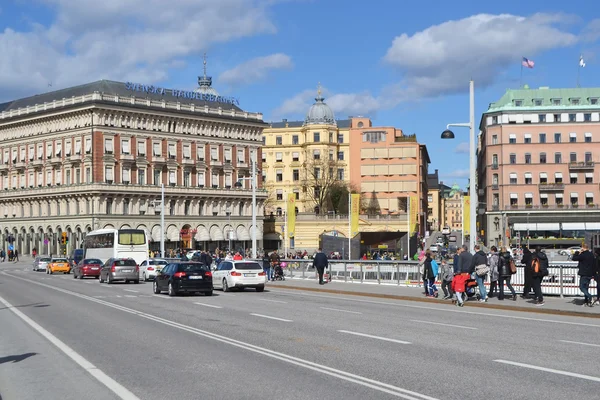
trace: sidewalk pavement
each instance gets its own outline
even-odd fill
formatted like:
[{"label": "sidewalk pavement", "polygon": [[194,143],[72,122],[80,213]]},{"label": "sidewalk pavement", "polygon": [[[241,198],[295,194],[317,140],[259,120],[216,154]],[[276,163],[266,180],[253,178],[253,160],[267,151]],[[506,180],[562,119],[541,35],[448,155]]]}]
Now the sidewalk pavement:
[{"label": "sidewalk pavement", "polygon": [[[319,285],[315,279],[288,279],[284,281],[269,282],[268,287],[282,289],[307,291],[328,294],[335,294],[420,302],[451,305],[451,300],[442,300],[443,294],[440,287],[440,298],[429,298],[424,295],[424,289],[420,287],[407,287],[388,284],[339,282],[334,280],[326,285]],[[481,303],[473,299],[465,302],[465,307],[470,307],[527,312],[595,318],[600,318],[600,306],[590,307],[583,307],[583,297],[569,297],[561,298],[557,296],[544,296],[545,305],[541,306],[536,306],[533,299],[522,299],[519,295],[515,302],[508,297],[501,301],[495,297],[489,298],[488,303]]]}]

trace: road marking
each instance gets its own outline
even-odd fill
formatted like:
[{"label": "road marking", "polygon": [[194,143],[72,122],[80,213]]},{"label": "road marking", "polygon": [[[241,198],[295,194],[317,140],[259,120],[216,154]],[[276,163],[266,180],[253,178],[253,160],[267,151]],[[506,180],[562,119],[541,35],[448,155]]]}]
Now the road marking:
[{"label": "road marking", "polygon": [[120,295],[115,295],[115,297],[119,298],[123,297]]},{"label": "road marking", "polygon": [[171,297],[162,295],[163,294],[154,294],[152,297],[164,299],[169,299],[170,301]]},{"label": "road marking", "polygon": [[134,295],[124,295],[124,297],[129,298],[135,298],[138,296]]},{"label": "road marking", "polygon": [[410,321],[415,322],[427,324],[438,325],[450,327],[466,329],[477,330],[478,328],[464,326],[456,325],[441,323],[433,322],[429,321],[417,320],[412,320]]},{"label": "road marking", "polygon": [[124,289],[122,290],[134,293],[139,293],[139,291],[128,289]]},{"label": "road marking", "polygon": [[573,341],[565,340],[558,340],[561,342],[573,344],[577,344],[587,346],[596,347],[600,347],[600,345],[596,344],[586,343]]},{"label": "road marking", "polygon": [[527,364],[516,362],[504,360],[493,360],[496,362],[504,364],[516,366],[524,368],[532,369],[556,374],[578,378],[592,381],[596,382],[600,382],[600,377],[596,377],[587,375],[579,374],[571,372],[552,369],[550,368],[543,367]]},{"label": "road marking", "polygon": [[235,294],[225,292],[221,292],[219,295],[231,296],[235,296]]},{"label": "road marking", "polygon": [[274,300],[266,299],[262,299],[262,301],[277,303],[287,304],[288,303],[284,301]]},{"label": "road marking", "polygon": [[312,294],[303,292],[301,293],[292,293],[288,290],[284,290],[270,289],[271,292],[283,295],[293,296],[310,297],[325,298],[335,300],[346,300],[359,303],[365,303],[417,309],[439,311],[446,313],[451,312],[455,313],[485,316],[529,321],[555,323],[560,324],[576,326],[583,326],[587,327],[600,328],[600,325],[547,319],[500,314],[479,312],[462,310],[457,310],[451,307],[445,308],[405,304],[401,303],[409,300],[396,300],[397,303],[369,300],[347,297],[338,297]]},{"label": "road marking", "polygon": [[333,308],[324,307],[320,307],[321,309],[326,310],[340,312],[356,314],[363,314],[360,312],[358,312],[346,310]]},{"label": "road marking", "polygon": [[84,281],[85,284],[93,284],[93,282],[91,281]]},{"label": "road marking", "polygon": [[108,296],[94,295],[96,296],[92,296],[92,297],[97,298],[105,298]]},{"label": "road marking", "polygon": [[20,311],[0,296],[0,301],[17,316],[53,344],[68,357],[93,376],[97,380],[103,384],[120,398],[126,400],[138,400],[140,399],[123,386],[111,378],[93,364],[76,352],[66,344]]},{"label": "road marking", "polygon": [[98,299],[72,291],[8,274],[1,273],[15,279],[20,280],[83,299],[131,314],[165,325],[226,344],[251,352],[283,361],[296,366],[311,370],[319,374],[324,374],[401,398],[409,400],[439,400],[439,399],[416,392],[379,381],[330,367],[269,349],[258,346],[229,337],[203,330],[179,323],[103,300]]},{"label": "road marking", "polygon": [[411,342],[382,337],[368,334],[350,331],[344,330],[338,330],[338,332],[343,333],[364,337],[386,341],[402,344],[411,344]]},{"label": "road marking", "polygon": [[286,319],[275,317],[259,314],[254,313],[250,313],[250,315],[251,315],[264,318],[276,320],[284,322],[292,322],[294,321]]},{"label": "road marking", "polygon": [[210,304],[201,303],[197,302],[194,302],[194,304],[201,305],[207,307],[213,308],[222,309],[223,307]]}]

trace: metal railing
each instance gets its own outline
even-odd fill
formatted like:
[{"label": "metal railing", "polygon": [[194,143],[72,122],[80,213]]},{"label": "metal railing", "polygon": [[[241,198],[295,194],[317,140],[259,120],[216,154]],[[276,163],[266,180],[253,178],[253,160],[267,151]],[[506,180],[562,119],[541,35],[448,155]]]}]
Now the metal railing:
[{"label": "metal railing", "polygon": [[[333,281],[353,283],[378,284],[383,284],[410,287],[423,287],[423,282],[418,262],[414,261],[385,261],[363,260],[329,260],[330,265],[328,269]],[[544,295],[571,296],[578,296],[582,295],[579,289],[579,280],[577,262],[567,261],[551,262],[549,266],[549,275],[543,278],[542,285],[542,291]],[[312,264],[312,260],[298,259],[283,260],[286,264],[284,271],[286,278],[297,279],[317,279],[316,271]],[[523,265],[517,265],[517,273],[511,276],[511,283],[517,293],[522,293],[525,281]],[[596,294],[597,282],[593,281],[590,285],[590,293]],[[486,284],[489,288],[490,281],[488,275]],[[437,279],[436,284],[442,283]]]}]

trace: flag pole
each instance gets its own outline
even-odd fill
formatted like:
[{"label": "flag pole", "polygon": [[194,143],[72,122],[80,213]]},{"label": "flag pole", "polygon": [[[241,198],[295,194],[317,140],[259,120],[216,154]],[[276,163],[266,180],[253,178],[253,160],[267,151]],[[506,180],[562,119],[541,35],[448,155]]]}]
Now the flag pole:
[{"label": "flag pole", "polygon": [[[351,247],[352,231],[351,227],[352,209],[352,203],[351,199],[352,195],[350,190],[348,196],[348,260],[351,260]],[[360,258],[360,253],[359,256]]]},{"label": "flag pole", "polygon": [[578,62],[577,69],[577,83],[576,87],[579,88],[580,88],[580,71],[582,67],[581,66],[582,55],[580,55],[579,64]]},{"label": "flag pole", "polygon": [[522,83],[523,71],[523,62],[521,62],[520,75],[520,80],[519,89],[523,88],[522,87]]}]

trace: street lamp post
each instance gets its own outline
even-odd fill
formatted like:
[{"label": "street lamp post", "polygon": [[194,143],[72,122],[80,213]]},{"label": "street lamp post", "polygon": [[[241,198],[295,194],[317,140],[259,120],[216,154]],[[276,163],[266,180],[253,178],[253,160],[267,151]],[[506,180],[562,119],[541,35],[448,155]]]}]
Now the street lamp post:
[{"label": "street lamp post", "polygon": [[476,181],[476,149],[475,142],[476,138],[475,133],[474,91],[474,83],[472,79],[470,82],[470,118],[469,123],[464,123],[448,124],[446,129],[441,136],[442,139],[453,139],[455,136],[453,132],[449,129],[451,126],[458,127],[468,127],[470,130],[470,149],[469,153],[470,157],[470,224],[469,230],[470,234],[470,250],[473,251],[476,241],[477,234],[476,221],[477,200]]},{"label": "street lamp post", "polygon": [[257,177],[256,160],[251,160],[252,165],[251,172],[251,177],[239,178],[235,185],[236,188],[241,188],[242,186],[241,181],[248,180],[251,182],[252,194],[252,246],[251,253],[253,258],[256,259],[257,257],[257,240],[256,233],[257,229],[256,222],[257,218],[256,211],[256,199]]}]

